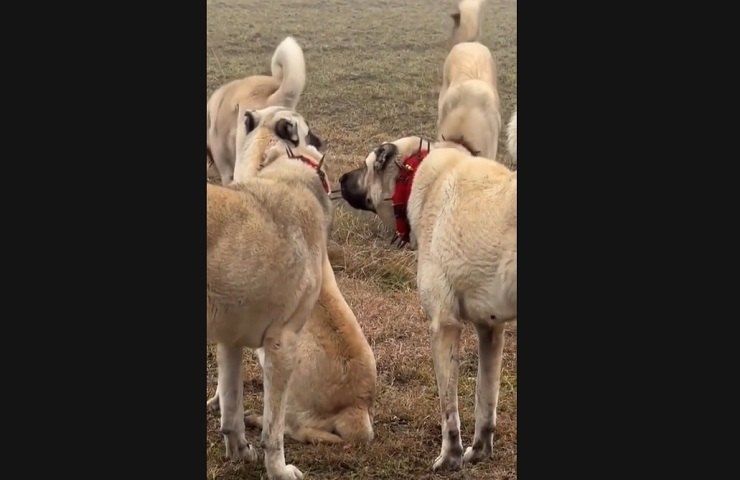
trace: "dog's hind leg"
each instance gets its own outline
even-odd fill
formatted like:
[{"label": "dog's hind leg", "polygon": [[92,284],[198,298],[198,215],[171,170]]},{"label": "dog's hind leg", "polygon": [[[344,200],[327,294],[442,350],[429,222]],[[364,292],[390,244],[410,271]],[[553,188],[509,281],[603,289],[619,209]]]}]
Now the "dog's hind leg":
[{"label": "dog's hind leg", "polygon": [[446,469],[455,470],[461,468],[463,451],[460,435],[460,423],[458,405],[459,343],[461,326],[448,310],[441,308],[432,320],[431,328],[432,334],[432,353],[440,400],[442,431],[442,443],[441,452],[433,464],[433,471]]},{"label": "dog's hind leg", "polygon": [[217,344],[218,379],[217,394],[221,415],[221,432],[224,437],[226,448],[226,457],[233,459],[239,459],[243,458],[252,461],[257,461],[257,451],[247,443],[245,435],[243,396],[243,384],[241,372],[242,348]]},{"label": "dog's hind leg", "polygon": [[268,332],[263,343],[264,353],[263,373],[264,377],[264,399],[263,428],[261,436],[262,444],[265,451],[265,465],[269,479],[290,480],[303,479],[303,473],[293,465],[286,465],[284,451],[285,418],[287,385],[294,366],[297,336],[295,332],[284,326],[279,326],[276,332]]},{"label": "dog's hind leg", "polygon": [[476,325],[479,341],[479,362],[476,386],[475,426],[473,445],[467,448],[464,455],[464,462],[473,464],[492,456],[494,430],[496,423],[496,410],[498,401],[504,341],[504,331],[503,326],[496,326],[492,327]]},{"label": "dog's hind leg", "polygon": [[[285,429],[285,433],[296,441],[306,443],[342,443],[345,441],[343,437],[327,431],[315,428],[307,427],[301,427],[294,431],[286,425]],[[263,416],[253,414],[245,417],[245,424],[250,427],[262,429],[263,423]]]},{"label": "dog's hind leg", "polygon": [[338,443],[342,443],[345,441],[339,436],[327,431],[306,427],[301,427],[295,432],[289,432],[290,437],[299,442],[316,444],[321,443],[330,443],[334,444]]},{"label": "dog's hind leg", "polygon": [[348,407],[334,418],[334,429],[343,440],[350,443],[367,443],[373,440],[374,436],[373,427],[367,409],[356,407]]}]

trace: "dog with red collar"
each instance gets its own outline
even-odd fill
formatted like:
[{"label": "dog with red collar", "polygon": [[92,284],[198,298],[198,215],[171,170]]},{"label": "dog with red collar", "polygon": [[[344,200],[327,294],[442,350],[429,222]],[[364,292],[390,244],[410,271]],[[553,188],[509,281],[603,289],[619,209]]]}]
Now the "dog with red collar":
[{"label": "dog with red collar", "polygon": [[[377,373],[374,355],[355,316],[339,289],[328,258],[323,256],[320,289],[317,302],[310,307],[307,320],[290,353],[296,360],[290,379],[284,388],[285,434],[298,441],[310,443],[364,443],[373,440],[372,411]],[[307,123],[301,115],[290,109],[272,107],[244,113],[237,131],[237,158],[234,179],[228,188],[247,193],[254,200],[257,183],[266,181],[275,188],[274,194],[261,197],[262,205],[253,205],[254,212],[244,212],[243,223],[264,214],[264,210],[281,205],[274,214],[280,218],[278,229],[292,227],[287,221],[301,225],[311,218],[302,212],[311,202],[309,193],[324,207],[327,218],[332,219],[333,209],[329,201],[329,180],[325,172],[325,155],[316,148]],[[253,347],[266,376],[272,368],[268,361],[269,345]],[[294,276],[286,275],[284,284],[272,285],[272,291],[288,299],[296,293],[287,289]],[[260,428],[267,425],[267,415],[250,414],[244,419],[248,425]],[[210,410],[219,410],[221,401],[221,380],[217,392],[208,402]],[[305,258],[295,257],[296,269]],[[256,246],[244,245],[247,251],[256,250]],[[271,225],[265,225],[266,232],[271,232]],[[272,430],[265,428],[263,436]],[[301,205],[294,204],[299,197]]]},{"label": "dog with red collar", "polygon": [[[367,157],[364,166],[341,176],[340,181],[343,196],[353,207],[375,212],[395,229],[401,243],[410,242],[417,251],[417,285],[422,306],[431,321],[433,359],[441,401],[442,449],[433,465],[434,469],[459,469],[463,463],[474,463],[491,457],[501,370],[505,326],[517,318],[517,173],[493,160],[472,155],[460,142],[447,141],[432,143],[418,137],[407,137],[380,146]],[[474,324],[479,338],[479,368],[476,393],[474,442],[464,453],[460,436],[460,420],[457,408],[457,391],[459,360],[458,347],[462,326],[465,322]]]},{"label": "dog with red collar", "polygon": [[[456,42],[445,61],[442,86],[438,101],[438,142],[431,142],[419,137],[407,137],[381,144],[366,156],[362,166],[340,176],[342,197],[354,208],[375,212],[402,246],[407,243],[417,251],[417,286],[422,306],[431,322],[432,355],[440,399],[441,452],[432,465],[433,470],[458,469],[465,463],[474,463],[491,458],[501,372],[505,326],[517,318],[517,173],[496,161],[501,118],[494,60],[488,48],[474,41],[461,41],[465,35],[477,37],[478,24],[462,25],[477,18],[480,3],[460,2],[461,15],[453,16],[456,22]],[[463,451],[457,396],[460,334],[464,323],[475,325],[479,341],[479,358],[475,407],[475,431],[472,445]],[[511,153],[515,159],[515,139]]]}]

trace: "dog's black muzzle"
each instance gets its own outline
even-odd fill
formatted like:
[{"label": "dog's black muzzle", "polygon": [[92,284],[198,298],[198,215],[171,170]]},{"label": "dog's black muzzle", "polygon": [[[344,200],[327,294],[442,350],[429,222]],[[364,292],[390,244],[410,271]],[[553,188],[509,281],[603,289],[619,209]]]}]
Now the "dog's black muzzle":
[{"label": "dog's black muzzle", "polygon": [[371,202],[367,197],[367,192],[361,191],[360,182],[365,168],[362,167],[343,174],[339,179],[342,197],[355,209],[370,211],[375,212],[375,209]]}]

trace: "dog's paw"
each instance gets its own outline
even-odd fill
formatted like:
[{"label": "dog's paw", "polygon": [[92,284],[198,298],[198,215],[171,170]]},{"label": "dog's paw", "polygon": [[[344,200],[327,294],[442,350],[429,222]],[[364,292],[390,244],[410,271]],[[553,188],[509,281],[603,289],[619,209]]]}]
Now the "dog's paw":
[{"label": "dog's paw", "polygon": [[227,436],[225,436],[226,452],[226,458],[233,460],[244,460],[248,462],[256,462],[258,459],[258,455],[257,450],[242,437],[232,440]]},{"label": "dog's paw", "polygon": [[485,448],[475,449],[472,447],[468,447],[465,452],[463,458],[463,462],[466,464],[475,464],[483,460],[492,458],[492,452],[490,448]]},{"label": "dog's paw", "polygon": [[462,455],[452,455],[454,454],[442,454],[438,456],[434,463],[432,467],[433,471],[443,471],[447,470],[452,471],[461,469],[462,465]]},{"label": "dog's paw", "polygon": [[291,464],[289,464],[284,467],[271,472],[268,470],[268,478],[271,480],[299,480],[304,478],[303,474],[298,468]]}]

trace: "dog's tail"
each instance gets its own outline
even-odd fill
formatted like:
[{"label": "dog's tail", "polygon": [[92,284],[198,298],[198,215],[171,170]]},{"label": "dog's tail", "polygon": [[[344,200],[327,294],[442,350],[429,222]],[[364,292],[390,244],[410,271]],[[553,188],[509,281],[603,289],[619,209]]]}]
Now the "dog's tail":
[{"label": "dog's tail", "polygon": [[450,15],[454,22],[452,38],[452,46],[464,42],[477,42],[480,36],[481,15],[481,8],[485,0],[460,0],[457,7],[458,11]]},{"label": "dog's tail", "polygon": [[507,129],[507,148],[514,161],[515,165],[517,161],[517,111],[515,110],[508,124]]},{"label": "dog's tail", "polygon": [[277,47],[272,58],[271,66],[272,76],[281,82],[279,88],[270,97],[268,101],[270,105],[278,105],[290,108],[295,110],[305,86],[306,77],[304,56],[301,48],[294,38],[289,36],[284,39]]}]

